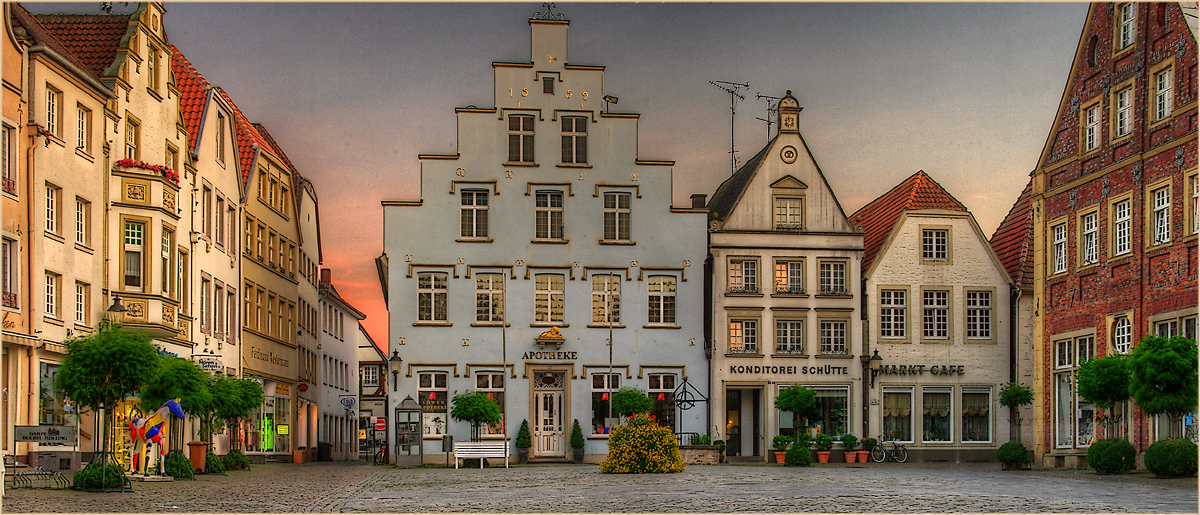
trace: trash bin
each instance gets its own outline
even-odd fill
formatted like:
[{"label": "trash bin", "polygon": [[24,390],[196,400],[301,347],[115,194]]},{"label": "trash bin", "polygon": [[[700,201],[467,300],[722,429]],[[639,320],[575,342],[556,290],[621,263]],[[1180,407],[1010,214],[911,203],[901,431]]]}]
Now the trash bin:
[{"label": "trash bin", "polygon": [[323,442],[318,442],[317,457],[317,461],[325,462],[332,461],[331,455],[332,445],[331,443]]},{"label": "trash bin", "polygon": [[304,463],[304,459],[306,452],[306,448],[302,446],[297,448],[297,449],[294,453],[294,463],[299,464]]},{"label": "trash bin", "polygon": [[187,444],[189,448],[189,460],[194,472],[206,471],[206,461],[208,442],[198,441],[192,441]]}]

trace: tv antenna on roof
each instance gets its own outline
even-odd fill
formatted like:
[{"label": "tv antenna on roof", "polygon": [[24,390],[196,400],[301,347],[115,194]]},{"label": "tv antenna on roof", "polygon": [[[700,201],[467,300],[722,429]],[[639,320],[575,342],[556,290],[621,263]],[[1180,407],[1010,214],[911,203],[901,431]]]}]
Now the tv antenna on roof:
[{"label": "tv antenna on roof", "polygon": [[[756,93],[756,99],[767,99],[767,119],[755,117],[756,119],[767,123],[767,140],[770,142],[771,126],[777,122],[772,118],[772,114],[778,114],[778,102],[783,97],[775,97]],[[775,104],[771,104],[773,100]]]},{"label": "tv antenna on roof", "polygon": [[735,108],[737,99],[746,99],[740,92],[741,89],[750,87],[748,83],[740,83],[725,81],[708,81],[714,86],[725,91],[731,95],[731,165],[732,169],[731,174],[736,173],[737,167],[736,151],[734,141],[734,120]]}]

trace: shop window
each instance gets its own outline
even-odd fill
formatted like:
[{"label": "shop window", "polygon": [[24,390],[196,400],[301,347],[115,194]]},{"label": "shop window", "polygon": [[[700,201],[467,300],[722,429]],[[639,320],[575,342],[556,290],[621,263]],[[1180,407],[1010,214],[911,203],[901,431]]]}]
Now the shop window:
[{"label": "shop window", "polygon": [[948,442],[952,441],[951,422],[951,414],[952,410],[951,395],[952,390],[948,388],[924,388],[922,392],[923,423],[922,432],[922,442]]},{"label": "shop window", "polygon": [[479,373],[476,377],[476,390],[485,393],[496,402],[500,409],[500,422],[493,424],[483,424],[480,428],[481,434],[486,435],[505,435],[506,417],[505,410],[506,406],[505,397],[505,378],[503,373],[492,373]]},{"label": "shop window", "polygon": [[423,434],[427,436],[439,436],[447,434],[448,412],[448,374],[444,372],[423,372],[418,374],[418,393],[422,412]]},{"label": "shop window", "polygon": [[1057,370],[1054,376],[1054,439],[1056,448],[1084,448],[1090,445],[1094,439],[1094,408],[1092,403],[1085,401],[1077,395],[1075,388],[1075,374],[1079,365],[1091,358],[1094,354],[1094,338],[1090,335],[1055,340],[1055,365]]},{"label": "shop window", "polygon": [[676,386],[676,374],[649,374],[648,378],[649,382],[648,394],[654,402],[652,412],[661,426],[671,428],[674,433],[676,428],[674,391]]},{"label": "shop window", "polygon": [[74,410],[62,394],[56,393],[53,384],[61,366],[53,363],[41,362],[40,367],[40,392],[38,425],[75,425]]},{"label": "shop window", "polygon": [[963,387],[961,395],[962,427],[962,442],[991,442],[991,388],[981,388]]},{"label": "shop window", "polygon": [[913,393],[911,388],[884,387],[883,392],[883,434],[886,439],[904,442],[912,442],[912,397]]},{"label": "shop window", "polygon": [[[835,437],[847,431],[848,401],[849,389],[844,387],[821,387],[807,386],[816,391],[817,397],[814,418],[808,419],[808,425],[806,429],[810,435],[827,434]],[[781,412],[781,417],[788,416],[785,412]]]},{"label": "shop window", "polygon": [[620,388],[620,374],[599,373],[592,375],[591,402],[591,420],[592,434],[607,434],[619,424],[619,419],[611,410],[611,395]]}]

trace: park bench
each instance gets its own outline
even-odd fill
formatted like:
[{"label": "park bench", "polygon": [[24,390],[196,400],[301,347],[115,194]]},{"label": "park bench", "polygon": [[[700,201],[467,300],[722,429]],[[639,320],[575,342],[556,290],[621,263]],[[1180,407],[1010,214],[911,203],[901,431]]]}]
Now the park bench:
[{"label": "park bench", "polygon": [[505,440],[496,440],[492,441],[468,442],[455,442],[453,449],[455,461],[455,468],[458,469],[458,459],[480,459],[480,468],[483,469],[483,458],[504,458],[505,462],[505,467],[509,468],[509,443]]}]

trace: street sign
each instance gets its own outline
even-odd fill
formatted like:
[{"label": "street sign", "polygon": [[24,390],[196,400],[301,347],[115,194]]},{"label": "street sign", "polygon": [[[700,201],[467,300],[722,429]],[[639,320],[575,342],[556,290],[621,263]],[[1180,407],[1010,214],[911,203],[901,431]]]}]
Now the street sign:
[{"label": "street sign", "polygon": [[276,426],[276,433],[280,435],[288,435],[289,433],[289,427],[290,426],[281,424]]},{"label": "street sign", "polygon": [[224,366],[221,360],[215,356],[197,356],[197,363],[200,368],[206,372],[219,372],[223,370]]},{"label": "street sign", "polygon": [[76,428],[73,426],[15,426],[15,441],[20,442],[35,442],[44,444],[63,445],[74,445],[76,442]]},{"label": "street sign", "polygon": [[387,434],[386,430],[381,430],[383,431],[375,431],[374,434],[374,439],[378,441],[386,441],[387,439]]},{"label": "street sign", "polygon": [[355,405],[356,401],[356,397],[343,397],[340,399],[340,403],[347,408],[351,408]]},{"label": "street sign", "polygon": [[380,417],[375,420],[374,427],[377,430],[386,430],[386,418]]}]

